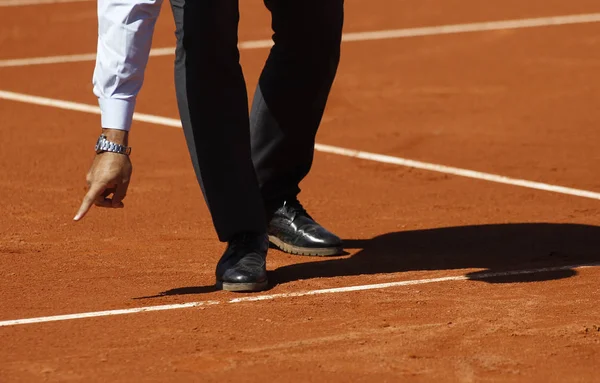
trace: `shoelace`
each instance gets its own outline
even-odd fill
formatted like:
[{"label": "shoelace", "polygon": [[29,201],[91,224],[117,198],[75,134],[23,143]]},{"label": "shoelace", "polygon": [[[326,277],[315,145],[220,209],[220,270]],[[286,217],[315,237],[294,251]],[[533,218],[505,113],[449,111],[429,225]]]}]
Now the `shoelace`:
[{"label": "shoelace", "polygon": [[284,206],[292,215],[292,220],[296,218],[298,216],[305,216],[311,219],[312,221],[312,218],[308,213],[306,210],[298,200],[293,200],[295,201],[286,201],[284,202]]}]

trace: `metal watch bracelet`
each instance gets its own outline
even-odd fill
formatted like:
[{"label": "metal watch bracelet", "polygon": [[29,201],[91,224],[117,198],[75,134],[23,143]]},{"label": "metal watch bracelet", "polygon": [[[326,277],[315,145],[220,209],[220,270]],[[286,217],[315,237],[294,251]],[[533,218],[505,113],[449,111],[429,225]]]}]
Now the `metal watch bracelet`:
[{"label": "metal watch bracelet", "polygon": [[130,155],[131,151],[131,147],[129,147],[112,142],[108,140],[104,134],[101,134],[98,139],[95,148],[97,154],[104,152],[109,152],[127,155]]}]

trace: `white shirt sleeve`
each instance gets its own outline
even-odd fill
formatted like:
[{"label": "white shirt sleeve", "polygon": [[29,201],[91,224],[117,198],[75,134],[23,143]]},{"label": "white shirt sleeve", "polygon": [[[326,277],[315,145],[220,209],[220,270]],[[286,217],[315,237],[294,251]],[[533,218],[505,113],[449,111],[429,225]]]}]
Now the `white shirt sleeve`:
[{"label": "white shirt sleeve", "polygon": [[162,0],[98,0],[98,40],[96,64],[93,76],[93,92],[98,98],[101,111],[101,123],[103,128],[110,128],[124,130],[130,130],[137,95],[143,84],[145,70],[148,60],[155,24],[160,12]]}]

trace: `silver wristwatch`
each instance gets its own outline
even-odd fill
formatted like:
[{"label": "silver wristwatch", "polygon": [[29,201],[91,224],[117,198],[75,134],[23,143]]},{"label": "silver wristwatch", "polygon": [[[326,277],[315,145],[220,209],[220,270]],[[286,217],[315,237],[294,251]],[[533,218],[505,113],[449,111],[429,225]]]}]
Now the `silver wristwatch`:
[{"label": "silver wristwatch", "polygon": [[130,155],[131,151],[131,147],[129,147],[112,142],[107,139],[106,136],[102,134],[98,139],[95,148],[97,154],[104,152],[109,152],[127,155]]}]

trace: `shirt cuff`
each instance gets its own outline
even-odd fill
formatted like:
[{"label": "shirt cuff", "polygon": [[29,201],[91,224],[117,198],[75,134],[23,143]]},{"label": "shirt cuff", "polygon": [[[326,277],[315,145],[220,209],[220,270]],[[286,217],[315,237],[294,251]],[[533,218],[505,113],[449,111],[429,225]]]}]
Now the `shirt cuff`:
[{"label": "shirt cuff", "polygon": [[107,99],[99,98],[99,104],[101,111],[101,124],[103,128],[115,129],[129,131],[131,127],[135,106],[135,99],[131,100],[113,99]]}]

